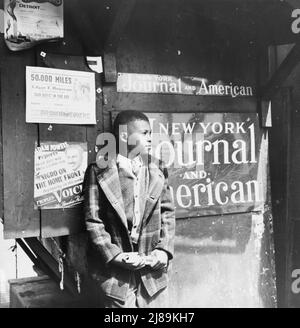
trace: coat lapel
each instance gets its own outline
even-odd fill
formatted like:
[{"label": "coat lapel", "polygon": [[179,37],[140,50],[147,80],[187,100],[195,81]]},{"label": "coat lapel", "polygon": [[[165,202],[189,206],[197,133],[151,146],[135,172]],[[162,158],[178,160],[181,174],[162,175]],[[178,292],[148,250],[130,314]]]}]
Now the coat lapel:
[{"label": "coat lapel", "polygon": [[120,184],[118,170],[115,161],[112,161],[106,170],[102,171],[98,176],[98,181],[101,187],[107,198],[111,204],[118,214],[126,228],[127,228],[127,220],[125,212],[122,194]]},{"label": "coat lapel", "polygon": [[145,209],[143,217],[143,222],[145,222],[149,216],[152,211],[152,210],[161,194],[163,188],[164,182],[164,177],[162,171],[158,168],[156,164],[152,162],[150,162],[149,167],[149,181],[148,196],[146,200]]}]

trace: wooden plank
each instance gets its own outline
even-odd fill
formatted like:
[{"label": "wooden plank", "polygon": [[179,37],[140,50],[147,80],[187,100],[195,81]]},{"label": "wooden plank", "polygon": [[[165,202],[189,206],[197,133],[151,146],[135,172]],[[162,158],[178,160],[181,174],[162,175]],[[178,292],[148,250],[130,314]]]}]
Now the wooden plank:
[{"label": "wooden plank", "polygon": [[113,22],[106,41],[105,43],[105,47],[103,47],[107,50],[113,50],[114,53],[119,43],[120,38],[124,32],[124,31],[129,20],[136,3],[136,0],[122,0],[120,4],[118,5],[118,9]]},{"label": "wooden plank", "polygon": [[117,65],[116,60],[115,53],[109,52],[104,51],[103,60],[103,66],[105,82],[110,83],[116,83],[117,79]]},{"label": "wooden plank", "polygon": [[10,287],[10,295],[11,301],[10,308],[76,308],[85,306],[78,294],[77,296],[71,295],[66,291],[61,291],[56,283],[47,276],[45,274],[44,276],[19,279],[13,279],[9,281]]},{"label": "wooden plank", "polygon": [[97,136],[99,133],[104,132],[103,125],[103,91],[102,79],[101,74],[96,74],[95,78],[96,88],[96,122],[97,122],[96,126],[92,127],[87,127],[87,136],[86,136],[88,144],[88,162],[90,163],[94,161],[95,161],[96,157],[95,148],[95,144]]},{"label": "wooden plank", "polygon": [[254,97],[240,98],[204,96],[165,95],[153,94],[139,94],[117,93],[115,98],[111,92],[107,94],[107,105],[114,109],[130,109],[141,110],[151,112],[157,112],[161,111],[168,112],[225,112],[232,113],[236,112],[245,113],[251,112],[255,113],[257,111],[256,98]]},{"label": "wooden plank", "polygon": [[[3,222],[4,208],[3,209],[4,204],[4,200],[3,181],[3,155],[2,130],[2,126],[0,123],[0,148],[1,146],[0,153],[0,222],[4,223]],[[4,58],[3,57],[4,53],[1,50],[3,46],[4,48],[4,44],[3,40],[1,40],[0,45],[0,75],[1,73],[1,69],[2,63]],[[0,122],[2,122],[2,101],[0,101]],[[3,9],[3,0],[0,0],[0,8]],[[1,78],[0,81],[0,99],[2,99],[1,94]]]},{"label": "wooden plank", "polygon": [[32,236],[38,236],[40,232],[40,221],[39,212],[34,210],[33,199],[34,150],[34,145],[38,138],[38,133],[36,124],[29,124],[25,123],[25,69],[26,65],[33,65],[34,61],[34,52],[30,50],[19,53],[8,52],[8,51],[1,41],[1,50],[4,59],[1,69],[2,119],[3,153],[3,168],[4,208],[4,238],[14,238]]},{"label": "wooden plank", "polygon": [[[3,148],[2,129],[2,124],[0,124],[0,168],[0,223],[3,219],[4,209],[4,199],[3,180]],[[0,122],[2,122],[2,101],[0,101]],[[2,81],[2,79],[0,79],[0,99],[2,99],[1,95],[2,89],[1,85]],[[0,53],[0,60],[2,63],[2,56]],[[2,69],[0,65],[0,75]]]},{"label": "wooden plank", "polygon": [[117,80],[117,72],[116,53],[119,43],[121,37],[131,16],[131,15],[136,3],[136,0],[122,0],[118,7],[118,9],[114,19],[106,41],[104,47],[104,55],[103,62],[104,74],[105,82],[110,83],[115,83]]},{"label": "wooden plank", "polygon": [[285,59],[277,69],[265,87],[262,88],[261,95],[262,98],[267,100],[272,99],[278,91],[278,90],[283,84],[289,75],[298,63],[299,63],[300,59],[300,43],[297,43],[290,52]]},{"label": "wooden plank", "polygon": [[272,100],[273,122],[272,130],[270,129],[270,168],[272,199],[272,206],[274,221],[275,258],[276,264],[278,306],[282,307],[286,306],[290,287],[287,282],[290,279],[288,271],[289,263],[289,257],[290,239],[289,235],[290,231],[289,201],[290,193],[290,161],[291,157],[290,146],[291,138],[290,133],[291,123],[290,116],[291,112],[290,101],[290,90],[286,89],[280,91],[276,97]]},{"label": "wooden plank", "polygon": [[111,131],[112,127],[112,124],[111,111],[115,109],[115,103],[117,95],[116,87],[117,86],[112,84],[110,85],[104,85],[103,88],[103,130],[106,132]]},{"label": "wooden plank", "polygon": [[300,141],[300,135],[299,131],[300,125],[300,117],[298,109],[299,103],[299,98],[300,94],[299,89],[295,84],[299,81],[295,80],[291,82],[293,83],[292,103],[289,108],[290,112],[290,130],[291,135],[290,156],[290,186],[290,214],[293,220],[299,220],[300,206],[299,202],[300,192],[300,155],[299,151]]},{"label": "wooden plank", "polygon": [[[47,250],[40,242],[37,238],[26,238],[25,241],[37,258],[43,262],[43,265],[47,266],[51,273],[52,273],[52,277],[58,282],[61,278],[61,274],[59,271],[58,267],[58,263],[57,261]],[[74,281],[71,278],[69,274],[67,269],[65,267],[64,282],[64,286],[68,291],[70,293],[74,295],[77,295],[77,291],[75,287]]]},{"label": "wooden plank", "polygon": [[50,274],[51,276],[51,273],[48,267],[39,259],[37,257],[30,249],[26,244],[23,239],[18,238],[16,241],[20,247],[21,247],[24,252],[32,262],[34,265],[35,271],[41,272],[45,274]]},{"label": "wooden plank", "polygon": [[[90,17],[86,8],[87,4],[79,0],[74,0],[69,3],[64,3],[67,5],[66,10],[69,15],[68,15],[76,33],[72,32],[79,37],[81,43],[84,47],[87,54],[91,54],[95,55],[96,54],[100,55],[102,52],[101,44],[97,35],[96,31],[92,26]],[[95,4],[90,4],[93,6]]]},{"label": "wooden plank", "polygon": [[286,0],[286,2],[290,4],[292,8],[299,8],[299,4],[298,0]]},{"label": "wooden plank", "polygon": [[290,266],[289,276],[287,279],[290,286],[288,300],[286,305],[287,307],[298,308],[300,307],[300,280],[299,282],[300,274],[300,240],[299,236],[300,230],[300,219],[298,216],[296,220],[291,220],[291,237],[293,241],[290,256],[291,263]]}]

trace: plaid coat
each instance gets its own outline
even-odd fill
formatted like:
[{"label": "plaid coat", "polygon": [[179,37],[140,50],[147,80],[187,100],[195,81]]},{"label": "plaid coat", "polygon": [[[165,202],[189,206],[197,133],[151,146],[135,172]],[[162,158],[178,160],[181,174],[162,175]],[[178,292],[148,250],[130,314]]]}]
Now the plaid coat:
[{"label": "plaid coat", "polygon": [[[133,272],[109,262],[121,252],[133,252],[133,247],[127,227],[127,219],[125,214],[117,166],[113,159],[106,169],[101,169],[94,163],[90,164],[86,172],[83,185],[85,222],[89,238],[88,258],[89,268],[92,277],[98,281],[102,290],[105,294],[118,300],[125,301],[130,279]],[[161,249],[167,252],[170,260],[173,256],[175,228],[175,216],[174,207],[168,184],[167,170],[158,166],[153,162],[149,162],[149,186],[146,196],[145,210],[143,214],[138,244],[138,250],[140,254],[148,255],[155,249]],[[138,271],[142,281],[150,297],[168,285],[168,279],[166,270],[153,270],[147,266]]]}]

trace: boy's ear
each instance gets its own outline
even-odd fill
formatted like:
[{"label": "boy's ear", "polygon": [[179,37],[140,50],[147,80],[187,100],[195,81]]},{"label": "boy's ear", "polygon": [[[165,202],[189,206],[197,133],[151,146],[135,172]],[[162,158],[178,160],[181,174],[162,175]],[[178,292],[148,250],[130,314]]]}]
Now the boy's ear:
[{"label": "boy's ear", "polygon": [[127,132],[121,132],[120,135],[120,140],[127,143],[128,137],[128,136]]}]

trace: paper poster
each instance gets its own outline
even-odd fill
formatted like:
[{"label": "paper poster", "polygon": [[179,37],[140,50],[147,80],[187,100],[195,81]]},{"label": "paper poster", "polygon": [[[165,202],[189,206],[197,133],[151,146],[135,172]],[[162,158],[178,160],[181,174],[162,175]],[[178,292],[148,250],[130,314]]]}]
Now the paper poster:
[{"label": "paper poster", "polygon": [[63,20],[63,0],[38,0],[34,1],[28,0],[4,0],[4,33],[5,41],[9,49],[15,51],[27,49],[42,41],[56,40],[64,37]]},{"label": "paper poster", "polygon": [[261,158],[267,152],[263,150],[262,133],[258,123],[258,118],[256,114],[207,113],[146,113],[150,119],[153,131],[152,142],[152,154],[157,158],[161,158],[168,168],[170,188],[175,202],[176,210],[176,217],[192,217],[223,214],[224,213],[239,213],[262,209],[266,187],[263,183],[265,174]]},{"label": "paper poster", "polygon": [[34,193],[34,200],[35,208],[42,209],[59,209],[72,207],[82,202],[82,184],[88,160],[87,147],[87,143],[63,142],[64,143],[54,142],[44,142],[35,148]]},{"label": "paper poster", "polygon": [[96,109],[95,86],[95,73],[90,72],[56,69],[50,68],[26,66],[26,122],[31,123],[45,123],[68,124],[96,124]]},{"label": "paper poster", "polygon": [[140,93],[174,94],[179,94],[201,96],[225,96],[234,98],[239,97],[248,97],[254,95],[254,87],[249,85],[237,84],[233,82],[225,82],[220,79],[216,81],[210,81],[206,78],[198,77],[184,76],[180,77],[176,76],[151,74],[125,73],[118,73],[117,84],[117,92]]}]

